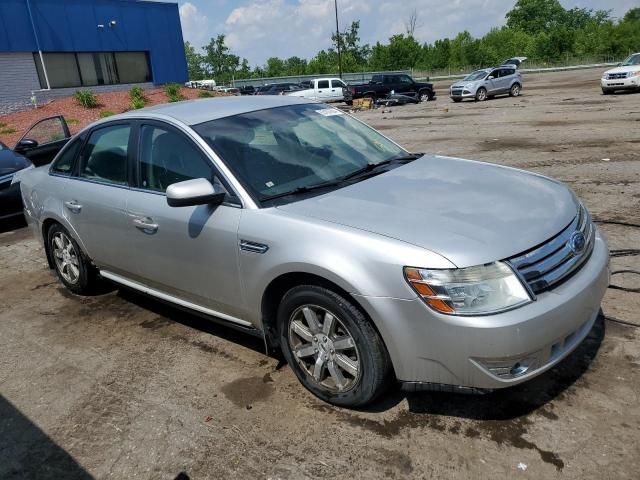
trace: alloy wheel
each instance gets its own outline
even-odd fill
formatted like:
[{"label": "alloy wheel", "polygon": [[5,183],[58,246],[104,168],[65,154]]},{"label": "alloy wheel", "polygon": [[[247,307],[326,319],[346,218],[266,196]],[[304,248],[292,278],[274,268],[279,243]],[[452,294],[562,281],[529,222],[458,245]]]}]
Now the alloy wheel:
[{"label": "alloy wheel", "polygon": [[292,354],[296,361],[315,383],[331,391],[338,392],[345,392],[353,388],[360,379],[361,373],[360,356],[353,337],[340,319],[325,308],[314,305],[303,305],[295,310],[289,319],[288,330],[288,339]]},{"label": "alloy wheel", "polygon": [[520,87],[516,84],[515,86],[514,84],[511,90],[511,93],[514,97],[518,96],[520,91]]},{"label": "alloy wheel", "polygon": [[78,253],[69,237],[64,232],[56,232],[52,238],[52,251],[57,270],[66,282],[70,284],[75,284],[79,281],[80,274]]},{"label": "alloy wheel", "polygon": [[482,101],[486,100],[487,94],[486,90],[484,89],[480,89],[477,93],[477,99],[480,101]]}]

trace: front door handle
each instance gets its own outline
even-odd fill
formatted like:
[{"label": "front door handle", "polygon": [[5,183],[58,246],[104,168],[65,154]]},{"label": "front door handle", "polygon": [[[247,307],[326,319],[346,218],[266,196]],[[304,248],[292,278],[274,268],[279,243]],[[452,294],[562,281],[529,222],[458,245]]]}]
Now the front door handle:
[{"label": "front door handle", "polygon": [[135,227],[145,233],[149,234],[153,234],[157,232],[159,225],[153,222],[153,220],[147,217],[143,218],[134,218],[132,221]]},{"label": "front door handle", "polygon": [[78,204],[76,200],[70,200],[72,201],[68,201],[64,202],[65,207],[70,211],[73,213],[78,213],[82,210],[82,205]]}]

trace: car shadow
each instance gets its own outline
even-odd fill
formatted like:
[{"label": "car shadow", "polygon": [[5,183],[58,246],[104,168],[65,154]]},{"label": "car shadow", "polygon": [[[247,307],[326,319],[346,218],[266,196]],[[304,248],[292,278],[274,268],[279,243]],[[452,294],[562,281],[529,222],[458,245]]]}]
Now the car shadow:
[{"label": "car shadow", "polygon": [[510,420],[527,415],[539,409],[555,399],[561,397],[585,374],[599,350],[605,335],[605,322],[601,311],[595,324],[583,342],[568,356],[553,368],[533,379],[513,387],[497,390],[481,395],[441,392],[404,392],[399,387],[362,411],[381,412],[388,410],[406,399],[410,413],[456,417],[477,420]]},{"label": "car shadow", "polygon": [[[123,287],[119,287],[117,295],[125,301],[152,312],[170,321],[229,341],[260,353],[265,354],[265,344],[263,339],[251,333],[245,329],[237,329],[222,320],[195,313],[191,310],[181,308],[136,291]],[[277,355],[272,358],[280,359]]]},{"label": "car shadow", "polygon": [[49,479],[73,479],[81,480],[94,478],[65,450],[55,442],[33,422],[4,397],[0,394],[0,479],[21,479],[26,478]]}]

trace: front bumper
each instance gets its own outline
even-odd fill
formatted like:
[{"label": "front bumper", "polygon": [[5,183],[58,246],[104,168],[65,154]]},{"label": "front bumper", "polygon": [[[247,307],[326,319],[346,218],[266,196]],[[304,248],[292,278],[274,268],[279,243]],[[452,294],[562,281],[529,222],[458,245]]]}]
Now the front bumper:
[{"label": "front bumper", "polygon": [[640,89],[640,76],[633,76],[633,77],[614,79],[601,79],[601,88],[606,91],[625,90],[631,90]]},{"label": "front bumper", "polygon": [[463,87],[451,87],[449,91],[449,95],[451,99],[456,99],[475,98],[476,92],[475,90],[471,90]]},{"label": "front bumper", "polygon": [[[452,385],[476,389],[497,389],[520,383],[540,374],[555,365],[577,347],[588,334],[598,315],[601,302],[609,282],[609,258],[606,240],[597,232],[593,252],[582,268],[569,279],[555,288],[539,295],[535,301],[523,307],[499,314],[480,317],[464,317],[441,315],[428,308],[421,299],[405,300],[376,297],[357,297],[378,328],[389,351],[398,381]],[[508,374],[520,362],[527,363],[529,369],[515,377]]]}]

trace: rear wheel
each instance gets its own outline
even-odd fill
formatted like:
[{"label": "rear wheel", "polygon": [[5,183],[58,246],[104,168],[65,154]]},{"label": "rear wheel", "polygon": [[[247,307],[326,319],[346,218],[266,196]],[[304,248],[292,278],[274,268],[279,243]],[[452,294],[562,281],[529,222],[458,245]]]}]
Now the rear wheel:
[{"label": "rear wheel", "polygon": [[481,102],[486,100],[487,98],[487,90],[483,87],[482,87],[477,90],[475,98],[476,100]]},{"label": "rear wheel", "polygon": [[514,83],[511,87],[509,94],[512,97],[516,97],[520,95],[521,88],[520,84],[516,83]]},{"label": "rear wheel", "polygon": [[342,296],[328,289],[311,285],[292,288],[282,299],[278,312],[280,344],[285,358],[300,381],[309,391],[324,401],[340,406],[357,407],[371,402],[389,386],[391,377],[391,365],[388,354],[381,338],[370,322],[356,306]]},{"label": "rear wheel", "polygon": [[96,280],[95,269],[86,258],[83,254],[77,243],[65,228],[59,224],[54,224],[48,231],[47,239],[50,258],[51,258],[57,275],[63,284],[71,291],[78,294],[87,294],[91,292],[95,286]]}]

